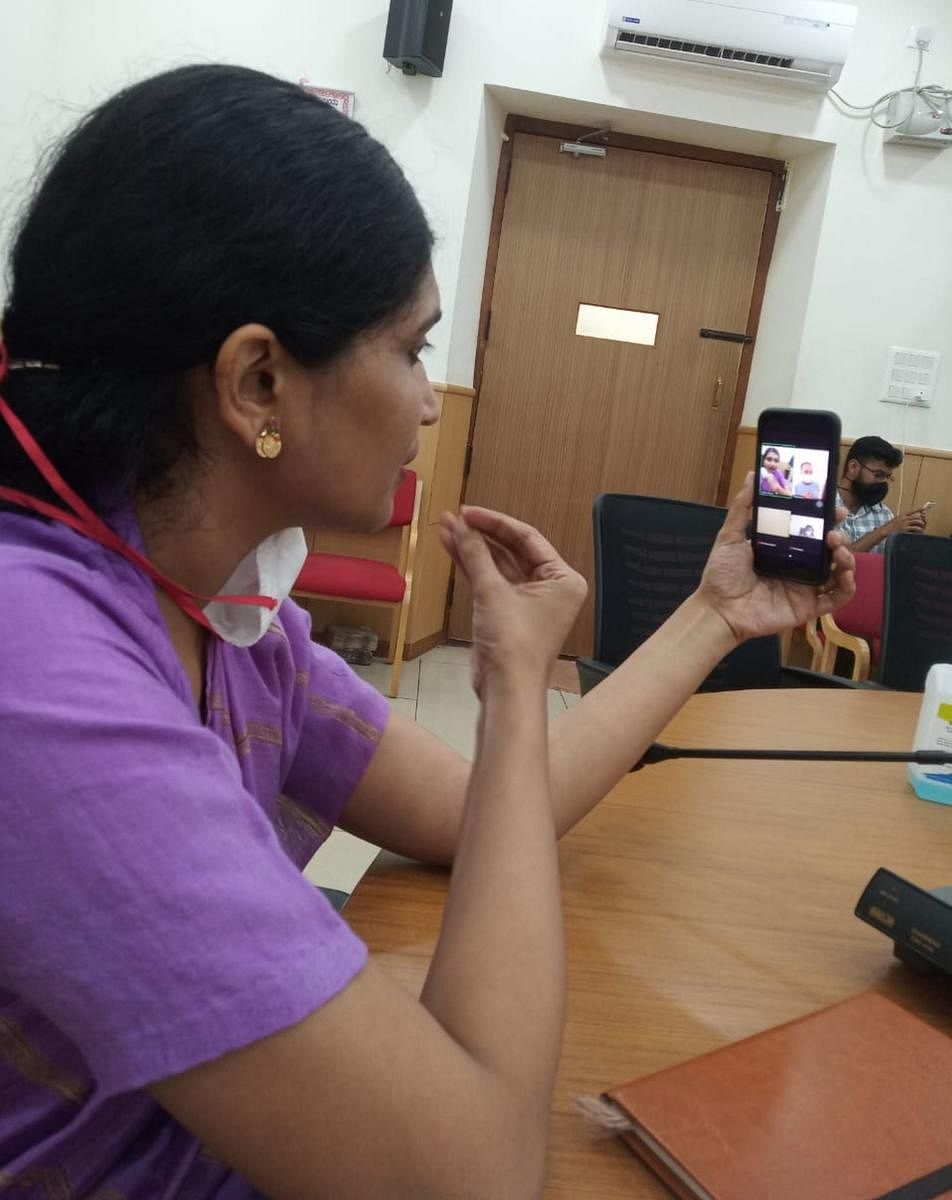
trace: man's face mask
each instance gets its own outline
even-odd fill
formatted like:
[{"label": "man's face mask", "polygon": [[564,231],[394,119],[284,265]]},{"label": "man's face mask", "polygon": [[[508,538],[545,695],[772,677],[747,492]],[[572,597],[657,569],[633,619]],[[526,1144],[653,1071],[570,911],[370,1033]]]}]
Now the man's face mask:
[{"label": "man's face mask", "polygon": [[853,490],[862,505],[871,507],[881,503],[887,494],[889,486],[888,482],[878,482],[865,484],[858,478],[851,483]]}]

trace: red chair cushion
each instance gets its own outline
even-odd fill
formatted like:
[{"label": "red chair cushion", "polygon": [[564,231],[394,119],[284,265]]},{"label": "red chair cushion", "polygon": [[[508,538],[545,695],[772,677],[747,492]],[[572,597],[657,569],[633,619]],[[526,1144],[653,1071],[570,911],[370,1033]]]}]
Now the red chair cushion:
[{"label": "red chair cushion", "polygon": [[395,492],[391,517],[387,526],[406,526],[412,521],[415,500],[416,480],[416,474],[412,470],[404,469],[401,483]]},{"label": "red chair cushion", "polygon": [[392,565],[368,559],[324,553],[310,553],[307,558],[293,590],[318,595],[334,596],[352,600],[369,600],[398,603],[402,600],[406,585],[405,580]]}]

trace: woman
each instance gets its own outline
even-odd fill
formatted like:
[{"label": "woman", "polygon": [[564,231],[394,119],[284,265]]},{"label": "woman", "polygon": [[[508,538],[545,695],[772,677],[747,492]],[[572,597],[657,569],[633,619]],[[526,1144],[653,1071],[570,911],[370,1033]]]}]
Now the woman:
[{"label": "woman", "polygon": [[[387,705],[309,636],[308,618],[286,598],[301,562],[300,526],[375,529],[385,524],[403,464],[414,456],[418,427],[437,417],[419,352],[439,312],[426,219],[397,166],[361,128],[293,85],[241,68],[197,65],[132,86],[86,118],[62,147],[18,230],[3,328],[10,368],[0,386],[0,573],[6,636],[0,656],[0,1180],[78,1197],[314,1197],[535,1197],[543,1181],[547,1112],[558,1056],[564,988],[555,839],[605,794],[716,662],[739,641],[828,612],[853,589],[849,553],[837,547],[835,581],[822,593],[754,578],[744,534],[752,482],[731,509],[698,594],[547,738],[544,696],[549,666],[577,612],[585,585],[535,530],[480,508],[442,517],[441,540],[474,590],[474,682],[483,705],[473,767]],[[391,981],[300,870],[335,823],[422,860],[454,864],[441,936],[419,1001]]]},{"label": "woman", "polygon": [[786,496],[792,496],[788,479],[781,466],[779,451],[773,447],[768,447],[765,451],[762,459],[759,489],[762,494],[768,494]]}]

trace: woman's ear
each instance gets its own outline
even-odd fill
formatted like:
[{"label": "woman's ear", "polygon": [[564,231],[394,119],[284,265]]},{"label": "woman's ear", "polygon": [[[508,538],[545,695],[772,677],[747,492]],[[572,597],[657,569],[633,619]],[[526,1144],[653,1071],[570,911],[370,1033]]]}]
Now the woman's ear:
[{"label": "woman's ear", "polygon": [[279,420],[279,403],[289,365],[288,357],[272,330],[260,324],[248,324],[235,329],[225,340],[219,349],[214,366],[215,389],[219,415],[224,425],[250,449],[254,448],[256,437],[273,421]]}]

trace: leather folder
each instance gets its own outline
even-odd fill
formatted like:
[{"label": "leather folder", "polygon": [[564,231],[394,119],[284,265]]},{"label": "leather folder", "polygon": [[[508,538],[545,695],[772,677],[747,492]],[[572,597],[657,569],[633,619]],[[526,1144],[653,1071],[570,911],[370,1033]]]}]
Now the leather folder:
[{"label": "leather folder", "polygon": [[952,1039],[878,994],[868,992],[609,1091],[605,1095],[632,1121],[633,1129],[622,1134],[629,1145],[681,1200],[928,1200],[952,1196]]}]

